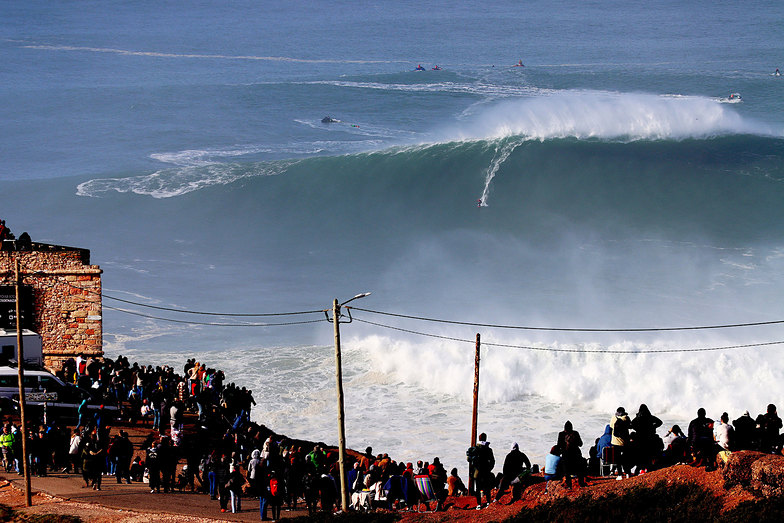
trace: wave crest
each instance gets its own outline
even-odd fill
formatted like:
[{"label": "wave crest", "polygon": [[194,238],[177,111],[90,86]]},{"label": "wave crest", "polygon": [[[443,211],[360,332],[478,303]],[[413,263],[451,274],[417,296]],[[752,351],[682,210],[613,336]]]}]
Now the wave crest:
[{"label": "wave crest", "polygon": [[460,140],[499,139],[512,136],[541,140],[564,138],[618,140],[624,141],[699,138],[736,134],[750,134],[768,136],[781,136],[766,125],[744,119],[735,109],[710,98],[700,97],[599,92],[595,91],[566,91],[545,96],[508,100],[479,108],[471,122],[461,127],[444,133],[445,140]]}]

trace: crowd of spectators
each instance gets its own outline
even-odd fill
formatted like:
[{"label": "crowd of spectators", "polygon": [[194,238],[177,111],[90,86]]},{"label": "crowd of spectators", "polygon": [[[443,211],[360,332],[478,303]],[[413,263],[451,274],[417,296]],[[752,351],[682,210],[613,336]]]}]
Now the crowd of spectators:
[{"label": "crowd of spectators", "polygon": [[[340,509],[341,485],[337,450],[324,444],[287,439],[250,420],[251,409],[255,404],[251,391],[227,382],[223,372],[189,358],[179,374],[171,366],[142,366],[121,356],[116,359],[88,359],[81,357],[67,361],[57,375],[64,381],[82,389],[107,407],[91,411],[80,406],[75,426],[70,427],[56,419],[31,421],[26,433],[30,472],[41,477],[51,472],[81,474],[85,488],[101,489],[102,480],[113,476],[117,483],[141,483],[153,496],[178,491],[200,492],[217,501],[215,510],[241,512],[243,499],[258,501],[261,520],[279,519],[282,508],[296,509],[302,500],[310,513]],[[747,411],[731,423],[726,412],[715,423],[701,408],[685,433],[674,424],[663,438],[656,433],[663,423],[643,403],[633,418],[620,406],[584,457],[583,439],[568,420],[544,462],[544,480],[561,481],[566,488],[572,487],[572,477],[583,487],[588,476],[601,476],[605,467],[619,478],[679,463],[711,469],[735,449],[782,453],[781,422],[774,405],[769,405],[766,412],[753,419]],[[346,485],[353,510],[411,509],[426,501],[443,510],[447,497],[469,494],[455,467],[449,474],[437,456],[430,462],[396,462],[386,454],[374,454],[370,446],[361,454],[352,452],[348,454]],[[478,443],[466,452],[478,510],[498,500],[511,487],[513,502],[531,482],[538,469],[515,443],[504,459],[502,471],[494,471],[495,457],[485,434],[480,435]],[[3,424],[0,442],[4,470],[20,472],[21,440],[19,428],[8,419]],[[115,423],[150,430],[146,440],[135,447],[125,429],[113,432]]]}]

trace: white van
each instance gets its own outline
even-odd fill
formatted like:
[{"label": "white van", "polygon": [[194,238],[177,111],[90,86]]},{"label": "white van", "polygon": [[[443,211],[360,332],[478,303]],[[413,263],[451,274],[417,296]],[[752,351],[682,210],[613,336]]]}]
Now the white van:
[{"label": "white van", "polygon": [[[34,410],[38,410],[46,404],[47,412],[51,414],[60,415],[70,418],[77,417],[77,409],[84,399],[88,399],[88,409],[93,412],[99,408],[99,404],[89,392],[64,382],[56,376],[46,371],[34,370],[24,370],[24,377],[26,406]],[[19,399],[18,372],[17,367],[0,366],[0,398],[17,404]],[[114,406],[107,405],[103,409],[116,416],[118,409]]]}]

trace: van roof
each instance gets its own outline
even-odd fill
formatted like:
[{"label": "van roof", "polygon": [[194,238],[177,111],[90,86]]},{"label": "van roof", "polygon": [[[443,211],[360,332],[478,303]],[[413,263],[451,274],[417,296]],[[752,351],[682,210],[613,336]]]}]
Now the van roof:
[{"label": "van roof", "polygon": [[[14,329],[6,329],[0,328],[0,336],[16,336],[18,332]],[[39,334],[29,329],[22,329],[22,333],[24,336],[37,335]]]},{"label": "van roof", "polygon": [[[0,366],[0,375],[6,375],[11,374],[18,375],[18,368],[9,366]],[[47,371],[39,370],[29,370],[25,369],[24,372],[25,375],[48,376],[54,376],[53,374]]]}]

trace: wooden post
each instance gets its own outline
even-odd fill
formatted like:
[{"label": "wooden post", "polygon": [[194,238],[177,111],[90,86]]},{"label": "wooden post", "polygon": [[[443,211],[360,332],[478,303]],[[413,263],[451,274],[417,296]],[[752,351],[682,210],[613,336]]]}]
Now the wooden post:
[{"label": "wooden post", "polygon": [[[480,354],[480,333],[476,334],[474,379],[473,394],[473,406],[472,417],[471,438],[471,442],[470,446],[475,446],[477,438],[478,399],[479,391]],[[471,466],[469,466],[468,488],[469,493],[473,493],[473,471]]]},{"label": "wooden post", "polygon": [[333,304],[333,316],[335,347],[336,379],[337,390],[338,410],[339,448],[339,464],[341,496],[341,507],[344,514],[348,511],[349,501],[345,463],[346,449],[344,415],[344,404],[342,378],[342,364],[340,344],[339,319],[340,315],[340,306],[336,298]]},{"label": "wooden post", "polygon": [[31,489],[31,481],[27,458],[28,457],[27,448],[25,408],[24,373],[24,360],[23,339],[21,323],[20,287],[21,287],[20,265],[18,257],[15,260],[16,285],[15,289],[16,309],[17,351],[18,380],[19,392],[20,422],[20,432],[22,439],[22,455],[20,460],[24,476],[25,492],[25,502],[27,507],[32,506]]}]

